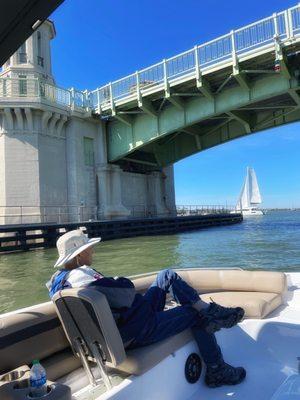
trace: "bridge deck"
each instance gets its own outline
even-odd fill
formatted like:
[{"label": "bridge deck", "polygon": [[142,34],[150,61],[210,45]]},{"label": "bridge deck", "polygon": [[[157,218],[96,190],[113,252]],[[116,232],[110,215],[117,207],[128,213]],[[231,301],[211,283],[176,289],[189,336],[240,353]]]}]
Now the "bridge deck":
[{"label": "bridge deck", "polygon": [[122,169],[141,172],[158,169],[175,162],[187,156],[244,135],[300,119],[300,4],[284,11],[231,32],[225,35],[149,67],[90,92],[83,92],[61,89],[37,80],[26,80],[26,92],[20,90],[25,87],[18,79],[0,78],[0,92],[1,104],[7,107],[30,102],[33,107],[39,107],[39,103],[64,106],[66,110],[89,112],[109,121],[106,127],[107,132],[108,161],[122,165]]},{"label": "bridge deck", "polygon": [[114,113],[117,107],[133,102],[141,101],[141,97],[145,97],[192,80],[196,80],[201,93],[205,93],[205,85],[201,79],[207,75],[236,63],[259,57],[264,54],[274,51],[274,39],[278,40],[284,46],[289,46],[300,34],[300,7],[299,5],[236,30],[204,44],[196,46],[192,49],[156,64],[90,92],[90,101],[94,110],[102,115],[107,111]]},{"label": "bridge deck", "polygon": [[147,97],[164,90],[168,87],[173,87],[196,79],[199,91],[207,94],[206,86],[203,81],[202,77],[230,66],[234,63],[248,60],[270,52],[274,51],[274,38],[278,40],[284,46],[289,46],[296,41],[300,40],[300,4],[279,13],[275,13],[271,16],[231,32],[187,51],[113,82],[91,91],[78,91],[73,89],[69,90],[41,82],[37,79],[27,79],[27,88],[26,93],[20,93],[19,79],[0,78],[0,94],[1,102],[17,98],[24,101],[29,97],[42,99],[71,108],[88,109],[105,116],[113,114],[116,107],[133,102],[137,103],[143,96]]}]

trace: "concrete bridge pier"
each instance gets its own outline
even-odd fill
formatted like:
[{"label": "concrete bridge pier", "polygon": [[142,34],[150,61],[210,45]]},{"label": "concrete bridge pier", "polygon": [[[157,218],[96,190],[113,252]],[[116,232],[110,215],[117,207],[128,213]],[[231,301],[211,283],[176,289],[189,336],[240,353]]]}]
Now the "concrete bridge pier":
[{"label": "concrete bridge pier", "polygon": [[166,192],[164,182],[165,184],[166,176],[159,172],[152,172],[149,178],[149,199],[151,203],[155,206],[155,210],[149,210],[151,214],[154,214],[154,216],[164,216],[169,214],[169,211],[167,207],[166,200]]},{"label": "concrete bridge pier", "polygon": [[50,41],[56,36],[53,22],[46,21],[4,65],[0,74],[0,224],[47,223],[57,222],[59,223],[91,221],[98,219],[106,219],[143,218],[147,216],[167,216],[175,207],[175,200],[173,184],[173,166],[166,168],[164,173],[161,166],[142,160],[126,160],[122,163],[109,162],[107,139],[107,123],[88,106],[82,106],[81,100],[85,98],[84,93],[74,90],[65,90],[55,86],[51,70]]},{"label": "concrete bridge pier", "polygon": [[175,200],[175,188],[174,173],[174,169],[173,165],[169,165],[168,167],[163,168],[162,174],[164,182],[164,190],[165,204],[169,214],[173,216],[176,216],[177,214]]},{"label": "concrete bridge pier", "polygon": [[112,219],[117,218],[125,218],[130,215],[130,211],[122,204],[121,181],[121,170],[119,166],[107,164],[97,165],[98,207],[98,218]]}]

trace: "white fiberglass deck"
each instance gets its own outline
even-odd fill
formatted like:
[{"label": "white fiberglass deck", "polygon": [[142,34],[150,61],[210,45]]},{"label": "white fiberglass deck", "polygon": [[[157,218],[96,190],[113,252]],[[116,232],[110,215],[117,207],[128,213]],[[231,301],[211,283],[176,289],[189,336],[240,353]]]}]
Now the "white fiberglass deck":
[{"label": "white fiberglass deck", "polygon": [[[111,391],[101,395],[103,388],[83,387],[86,380],[81,370],[76,371],[63,380],[73,388],[74,399],[81,400],[85,399],[94,400],[155,400],[223,400],[227,399],[244,400],[269,400],[290,376],[294,383],[293,389],[299,390],[300,396],[300,376],[296,375],[298,371],[298,362],[297,358],[300,354],[300,273],[288,274],[288,284],[289,288],[286,298],[286,304],[277,309],[267,318],[262,320],[248,319],[231,329],[218,332],[216,336],[221,347],[226,361],[236,366],[240,365],[245,367],[247,371],[247,376],[244,382],[236,386],[226,386],[214,389],[207,388],[204,383],[204,370],[199,381],[194,384],[187,383],[184,377],[184,367],[186,358],[190,353],[198,351],[195,342],[191,342],[168,357],[151,370],[139,377],[115,378],[115,386]],[[291,393],[283,399],[295,399]]]}]

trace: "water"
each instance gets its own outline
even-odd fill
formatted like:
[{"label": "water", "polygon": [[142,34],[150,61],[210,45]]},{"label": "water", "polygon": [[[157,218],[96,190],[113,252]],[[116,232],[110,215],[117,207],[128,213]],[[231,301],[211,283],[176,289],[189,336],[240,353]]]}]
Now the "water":
[{"label": "water", "polygon": [[[94,267],[108,276],[132,275],[145,272],[153,271],[172,266],[185,267],[201,267],[205,268],[216,267],[222,268],[239,267],[246,269],[260,269],[294,271],[300,271],[300,212],[280,211],[282,212],[271,212],[262,217],[254,217],[245,219],[243,223],[236,225],[212,228],[174,235],[149,237],[141,237],[109,241],[101,243],[95,247]],[[49,300],[45,284],[54,271],[53,265],[57,257],[56,249],[51,249],[20,253],[0,255],[0,313]]]}]

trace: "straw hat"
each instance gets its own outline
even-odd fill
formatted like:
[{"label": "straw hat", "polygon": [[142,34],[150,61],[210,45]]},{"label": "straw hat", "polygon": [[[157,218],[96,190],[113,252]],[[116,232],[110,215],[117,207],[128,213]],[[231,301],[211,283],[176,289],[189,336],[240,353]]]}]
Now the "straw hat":
[{"label": "straw hat", "polygon": [[91,247],[100,242],[101,238],[93,238],[89,239],[81,230],[75,230],[67,232],[58,239],[56,244],[59,255],[59,257],[54,266],[56,268],[61,266],[73,259],[79,254],[88,248]]}]

